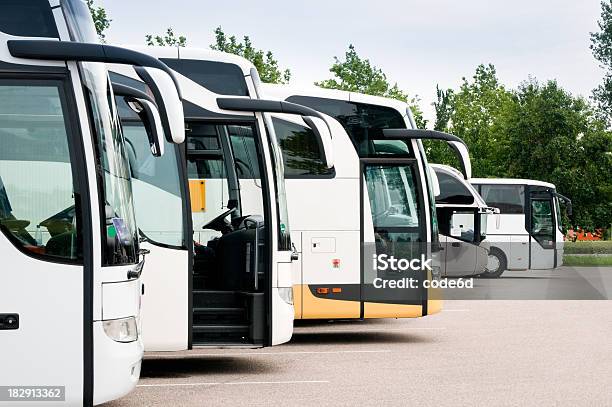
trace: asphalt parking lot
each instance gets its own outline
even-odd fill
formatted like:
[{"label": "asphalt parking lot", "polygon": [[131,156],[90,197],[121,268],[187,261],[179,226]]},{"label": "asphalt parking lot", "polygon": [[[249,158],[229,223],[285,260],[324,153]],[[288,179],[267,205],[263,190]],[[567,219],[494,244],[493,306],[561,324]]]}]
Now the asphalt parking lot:
[{"label": "asphalt parking lot", "polygon": [[[105,406],[240,406],[244,405],[279,406],[329,405],[344,406],[367,405],[388,406],[405,405],[436,406],[479,405],[612,405],[612,300],[448,300],[442,313],[418,320],[371,320],[359,322],[297,322],[293,340],[285,345],[258,350],[219,350],[197,349],[189,352],[147,354],[139,385],[133,394]],[[612,279],[612,268],[598,270],[608,288]],[[503,285],[508,283],[502,279],[481,284]],[[562,269],[556,276],[570,275],[574,272]]]}]

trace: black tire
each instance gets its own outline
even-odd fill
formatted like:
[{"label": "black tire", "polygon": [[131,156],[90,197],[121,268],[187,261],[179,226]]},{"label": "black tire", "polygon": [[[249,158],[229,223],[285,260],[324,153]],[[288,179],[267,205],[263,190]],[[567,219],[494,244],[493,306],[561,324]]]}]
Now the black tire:
[{"label": "black tire", "polygon": [[[488,278],[499,278],[503,274],[507,267],[507,261],[505,256],[503,252],[498,248],[492,247],[489,253],[489,260],[487,265],[485,269],[485,273],[481,274],[481,277]],[[493,270],[489,270],[488,268],[491,263],[497,266]]]}]

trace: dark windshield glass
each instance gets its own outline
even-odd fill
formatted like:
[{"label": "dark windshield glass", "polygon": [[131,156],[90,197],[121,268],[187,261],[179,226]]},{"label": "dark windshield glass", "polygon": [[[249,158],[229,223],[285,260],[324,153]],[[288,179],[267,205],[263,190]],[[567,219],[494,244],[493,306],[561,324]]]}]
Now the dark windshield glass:
[{"label": "dark windshield glass", "polygon": [[310,107],[332,117],[340,122],[347,132],[361,157],[384,155],[391,154],[405,156],[410,155],[408,146],[402,141],[383,140],[382,130],[388,128],[406,128],[406,124],[402,115],[393,108],[382,106],[331,99],[303,96],[291,96],[286,100]]},{"label": "dark windshield glass", "polygon": [[487,185],[483,184],[481,187],[481,196],[489,206],[494,207],[499,209],[501,214],[523,214],[525,201],[524,194],[525,189],[523,185],[509,185],[497,184]]},{"label": "dark windshield glass", "polygon": [[470,190],[456,178],[442,170],[436,168],[435,171],[439,181],[440,189],[440,195],[436,197],[436,203],[441,204],[461,204],[470,205],[474,203],[474,198]]},{"label": "dark windshield glass", "polygon": [[52,11],[48,0],[2,0],[2,13],[0,13],[0,31],[15,36],[36,37],[59,38],[59,37]]},{"label": "dark windshield glass", "polygon": [[170,68],[211,91],[220,95],[249,96],[248,90],[243,73],[240,67],[234,64],[211,61],[180,59],[173,59],[161,58]]}]

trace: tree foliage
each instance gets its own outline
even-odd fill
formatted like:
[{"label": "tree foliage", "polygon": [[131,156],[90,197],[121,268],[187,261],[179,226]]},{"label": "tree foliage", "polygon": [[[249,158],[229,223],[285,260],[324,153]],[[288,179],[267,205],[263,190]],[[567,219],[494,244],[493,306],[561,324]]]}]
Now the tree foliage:
[{"label": "tree foliage", "polygon": [[181,47],[185,47],[187,43],[187,38],[183,35],[177,36],[174,32],[173,28],[169,27],[166,32],[163,36],[157,35],[146,35],[145,39],[148,46],[166,46]]},{"label": "tree foliage", "polygon": [[105,32],[110,26],[111,20],[108,16],[104,8],[95,6],[94,0],[87,0],[88,7],[93,19],[96,31],[101,41],[104,42],[105,40]]},{"label": "tree foliage", "polygon": [[228,37],[220,26],[215,29],[215,44],[211,45],[211,49],[238,55],[245,58],[254,64],[263,82],[278,84],[285,84],[289,82],[291,77],[291,73],[289,69],[281,70],[278,63],[271,50],[265,51],[254,48],[249,36],[244,36],[242,43],[233,35]]},{"label": "tree foliage", "polygon": [[387,79],[386,74],[379,68],[373,65],[369,59],[364,59],[359,56],[354,46],[350,44],[348,49],[345,54],[345,59],[341,61],[338,57],[334,57],[334,63],[329,71],[334,75],[334,78],[316,82],[314,85],[325,88],[342,90],[392,98],[409,103],[418,128],[425,128],[427,122],[424,120],[423,113],[419,105],[419,101],[418,97],[410,98],[408,94],[400,89],[397,83],[391,84]]},{"label": "tree foliage", "polygon": [[[532,78],[524,82],[516,89],[508,90],[498,81],[493,65],[479,65],[471,81],[465,79],[458,90],[438,91],[438,97],[434,105],[436,113],[435,129],[450,132],[462,138],[468,145],[472,159],[474,177],[500,177],[533,179],[554,183],[560,192],[571,198],[574,204],[574,214],[569,222],[590,229],[609,226],[612,215],[612,136],[606,129],[606,124],[584,98],[573,96],[559,86],[556,81],[549,81],[543,84]],[[430,161],[446,163],[457,167],[458,163],[453,154],[441,143],[426,142],[426,148]]]},{"label": "tree foliage", "polygon": [[513,101],[507,113],[501,131],[504,141],[504,146],[500,153],[500,161],[508,177],[536,179],[553,183],[557,186],[558,190],[572,199],[575,209],[572,221],[576,224],[589,229],[607,226],[612,218],[612,137],[605,129],[605,123],[599,119],[590,105],[582,97],[575,97],[560,87],[555,80],[541,84],[532,79],[520,85],[513,95]]},{"label": "tree foliage", "polygon": [[[472,160],[473,173],[475,177],[488,176],[494,176],[504,173],[503,165],[500,161],[500,150],[503,144],[500,128],[509,105],[512,101],[512,94],[498,80],[494,65],[478,65],[474,76],[469,80],[463,77],[461,86],[457,91],[436,89],[438,98],[434,105],[436,116],[435,129],[452,133],[463,139],[470,148],[470,156],[478,158]],[[457,166],[459,162],[449,148],[444,143],[426,142],[426,150],[430,156],[430,161]]]},{"label": "tree foliage", "polygon": [[591,33],[591,49],[595,58],[599,61],[601,67],[605,69],[606,71],[603,81],[594,91],[594,97],[598,104],[600,110],[608,120],[612,119],[612,2],[608,0],[601,3],[602,10],[601,14],[601,18],[598,22],[600,32]]}]

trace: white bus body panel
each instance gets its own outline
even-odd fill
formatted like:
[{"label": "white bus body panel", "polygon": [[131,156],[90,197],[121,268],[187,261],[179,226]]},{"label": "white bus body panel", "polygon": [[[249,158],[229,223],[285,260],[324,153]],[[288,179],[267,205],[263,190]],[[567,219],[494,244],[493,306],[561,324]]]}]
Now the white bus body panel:
[{"label": "white bus body panel", "polygon": [[37,260],[22,253],[2,234],[0,234],[0,257],[3,261],[3,275],[0,287],[0,305],[2,312],[19,314],[19,329],[0,331],[0,350],[2,361],[0,371],[0,384],[7,386],[66,386],[66,403],[43,403],[47,405],[81,405],[83,397],[83,266],[71,266]]},{"label": "white bus body panel", "polygon": [[[104,331],[101,320],[94,323],[93,331],[94,351],[94,365],[95,369],[94,380],[94,404],[96,405],[120,398],[131,392],[136,386],[139,379],[142,359],[144,352],[144,348],[141,340],[129,343],[122,343],[116,342],[109,338]],[[80,402],[74,405],[80,405]]]},{"label": "white bus body panel", "polygon": [[190,293],[188,289],[191,273],[187,272],[189,265],[188,251],[162,247],[146,242],[141,244],[141,248],[151,250],[145,259],[145,267],[141,279],[143,283],[144,293],[142,300],[141,324],[144,346],[147,351],[173,351],[186,350],[188,346],[189,307],[188,302]]}]

